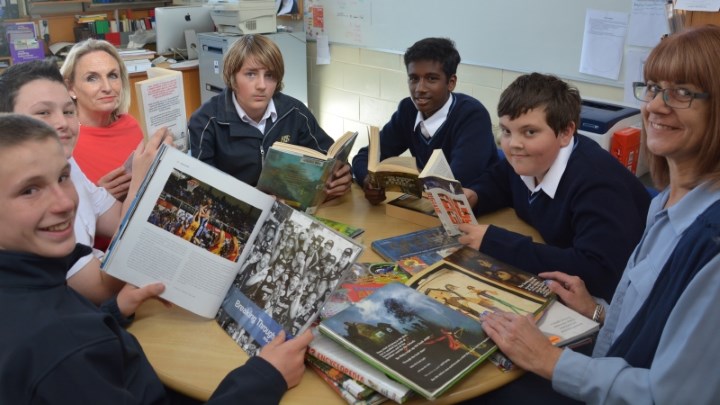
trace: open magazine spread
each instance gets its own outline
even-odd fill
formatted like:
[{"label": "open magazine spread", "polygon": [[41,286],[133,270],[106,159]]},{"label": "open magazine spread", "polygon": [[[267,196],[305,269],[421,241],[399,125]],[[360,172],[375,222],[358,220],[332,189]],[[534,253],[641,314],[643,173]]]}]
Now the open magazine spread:
[{"label": "open magazine spread", "polygon": [[362,251],[362,247],[310,217],[210,166],[174,149],[163,146],[149,172],[108,251],[103,263],[103,271],[139,287],[159,280],[167,287],[161,297],[203,317],[215,318],[233,339],[251,355],[268,342],[283,328],[292,336],[305,330],[317,315],[324,302]]}]

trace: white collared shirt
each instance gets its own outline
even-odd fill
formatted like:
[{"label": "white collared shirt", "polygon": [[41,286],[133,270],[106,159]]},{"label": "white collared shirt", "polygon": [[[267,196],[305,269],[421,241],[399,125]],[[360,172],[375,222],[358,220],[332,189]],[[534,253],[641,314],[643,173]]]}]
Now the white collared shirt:
[{"label": "white collared shirt", "polygon": [[541,182],[536,187],[535,182],[535,178],[532,176],[520,176],[522,180],[529,189],[531,193],[535,193],[541,190],[552,199],[556,192],[567,165],[569,159],[576,143],[577,139],[573,136],[573,141],[566,146],[560,149],[555,160]]},{"label": "white collared shirt", "polygon": [[274,122],[277,118],[277,113],[274,104],[274,100],[271,98],[269,103],[263,116],[259,122],[255,122],[252,118],[250,118],[237,101],[234,93],[232,99],[233,103],[238,114],[243,122],[247,123],[256,128],[262,133],[264,134],[265,127],[269,117],[271,122]]},{"label": "white collared shirt", "polygon": [[423,119],[422,113],[418,110],[415,123],[414,128],[416,131],[419,124],[421,131],[425,139],[429,139],[433,136],[446,120],[454,98],[453,94],[451,93],[443,107],[437,111],[427,119]]}]

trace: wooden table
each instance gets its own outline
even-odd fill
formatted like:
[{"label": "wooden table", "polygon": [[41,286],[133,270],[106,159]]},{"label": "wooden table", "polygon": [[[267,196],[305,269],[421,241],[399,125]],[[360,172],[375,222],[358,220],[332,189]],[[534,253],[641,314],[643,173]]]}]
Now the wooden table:
[{"label": "wooden table", "polygon": [[[208,320],[176,307],[168,310],[157,302],[152,300],[145,303],[138,311],[134,322],[129,330],[140,342],[150,362],[163,382],[174,389],[197,399],[206,400],[229,371],[243,364],[248,358],[245,353],[214,320]],[[365,200],[361,189],[353,185],[352,193],[324,205],[318,212],[319,216],[343,222],[366,229],[362,239],[366,248],[358,261],[383,261],[370,247],[370,241],[419,230],[421,226],[384,215],[384,205],[372,206]],[[440,404],[456,403],[479,395],[499,387],[520,376],[523,371],[501,372],[491,362],[485,362],[433,403]],[[346,403],[312,371],[307,369],[300,385],[288,391],[282,399],[282,404],[307,404],[340,405]],[[478,218],[480,223],[490,223],[532,236],[539,241],[537,232],[516,217],[513,211],[508,209]],[[418,395],[407,403],[416,404],[428,402]]]}]

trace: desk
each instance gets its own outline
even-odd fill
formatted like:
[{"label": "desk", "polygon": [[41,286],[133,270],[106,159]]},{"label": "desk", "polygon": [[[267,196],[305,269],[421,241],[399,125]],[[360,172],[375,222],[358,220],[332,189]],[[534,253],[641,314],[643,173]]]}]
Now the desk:
[{"label": "desk", "polygon": [[[156,301],[147,301],[138,311],[134,322],[129,330],[140,342],[150,362],[163,382],[167,385],[187,395],[204,400],[208,398],[227,373],[245,362],[248,356],[227,335],[214,320],[206,320],[177,307],[168,310]],[[369,248],[370,241],[418,230],[422,227],[396,218],[384,216],[384,205],[372,206],[365,200],[361,189],[354,185],[350,194],[322,205],[317,215],[366,229],[362,237],[366,248],[358,261],[381,261],[382,259]],[[491,362],[485,362],[437,400],[433,404],[450,404],[474,397],[508,383],[521,375],[522,371],[502,373]],[[346,403],[311,370],[307,369],[300,385],[288,391],[282,399],[282,404],[317,404],[340,405]],[[530,235],[539,240],[537,232],[517,218],[511,209],[478,218],[481,223],[491,223]],[[428,402],[416,395],[408,404],[418,404]]]}]

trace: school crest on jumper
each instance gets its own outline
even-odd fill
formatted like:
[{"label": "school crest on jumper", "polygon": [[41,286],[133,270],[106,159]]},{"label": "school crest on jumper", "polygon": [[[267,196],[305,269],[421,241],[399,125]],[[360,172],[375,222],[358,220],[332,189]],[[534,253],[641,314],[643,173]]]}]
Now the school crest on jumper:
[{"label": "school crest on jumper", "polygon": [[282,135],[279,140],[279,142],[288,143],[290,142],[290,135],[286,134],[287,135]]}]

